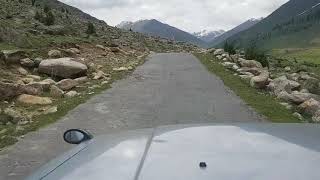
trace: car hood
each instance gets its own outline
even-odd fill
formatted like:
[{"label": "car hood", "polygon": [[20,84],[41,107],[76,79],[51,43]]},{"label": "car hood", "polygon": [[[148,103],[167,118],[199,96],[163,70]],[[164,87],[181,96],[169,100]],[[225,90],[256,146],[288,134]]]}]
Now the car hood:
[{"label": "car hood", "polygon": [[[108,179],[115,180],[198,180],[226,179],[263,180],[278,179],[285,180],[320,179],[320,174],[316,172],[320,164],[320,129],[318,125],[298,124],[249,124],[209,125],[173,126],[161,127],[95,137],[94,139],[76,147],[64,155],[52,161],[27,179],[64,180],[76,179],[81,180],[104,180]],[[206,162],[207,168],[198,167],[200,162]]]}]

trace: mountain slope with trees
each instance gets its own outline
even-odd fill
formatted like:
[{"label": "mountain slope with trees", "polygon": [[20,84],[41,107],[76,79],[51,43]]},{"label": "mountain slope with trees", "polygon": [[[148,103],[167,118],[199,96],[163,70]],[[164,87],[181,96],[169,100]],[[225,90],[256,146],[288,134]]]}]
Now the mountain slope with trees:
[{"label": "mountain slope with trees", "polygon": [[266,49],[274,48],[293,47],[301,47],[316,46],[320,45],[320,37],[319,33],[320,27],[320,13],[319,0],[291,0],[285,4],[259,23],[245,31],[236,34],[227,40],[236,44],[237,46],[246,47],[251,44],[256,44],[258,47]]}]

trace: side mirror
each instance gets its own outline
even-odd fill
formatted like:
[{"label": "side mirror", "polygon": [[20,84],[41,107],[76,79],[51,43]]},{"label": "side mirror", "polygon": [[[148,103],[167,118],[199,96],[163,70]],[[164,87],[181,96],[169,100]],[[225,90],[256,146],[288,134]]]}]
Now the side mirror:
[{"label": "side mirror", "polygon": [[71,130],[67,130],[64,134],[63,137],[64,141],[70,144],[79,144],[83,142],[87,141],[93,138],[93,137],[90,133],[83,130],[77,129],[69,129]]}]

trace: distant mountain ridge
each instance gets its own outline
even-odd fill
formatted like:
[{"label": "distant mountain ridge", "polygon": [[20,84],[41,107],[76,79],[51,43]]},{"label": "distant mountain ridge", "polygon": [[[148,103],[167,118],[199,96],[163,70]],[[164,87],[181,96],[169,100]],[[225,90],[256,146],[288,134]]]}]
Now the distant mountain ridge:
[{"label": "distant mountain ridge", "polygon": [[141,20],[134,22],[122,22],[118,25],[116,27],[127,30],[131,30],[135,32],[138,32],[146,34],[150,36],[158,36],[164,38],[173,40],[178,41],[188,42],[198,46],[205,47],[207,46],[206,42],[189,33],[172,26],[163,23],[157,20],[153,19],[149,20]]},{"label": "distant mountain ridge", "polygon": [[214,39],[218,37],[224,33],[226,32],[223,30],[210,31],[206,30],[203,30],[198,32],[193,33],[193,35],[206,42],[210,42],[214,40]]},{"label": "distant mountain ridge", "polygon": [[319,46],[320,44],[320,0],[290,0],[275,11],[259,23],[244,31],[231,36],[228,40],[234,42],[239,46],[244,47],[254,43],[261,48],[265,49],[278,48],[298,47]]},{"label": "distant mountain ridge", "polygon": [[224,42],[229,38],[236,34],[248,29],[261,21],[263,18],[256,19],[252,18],[239,25],[232,29],[224,33],[220,36],[217,37],[210,42],[209,41],[209,45],[210,47],[218,45]]}]

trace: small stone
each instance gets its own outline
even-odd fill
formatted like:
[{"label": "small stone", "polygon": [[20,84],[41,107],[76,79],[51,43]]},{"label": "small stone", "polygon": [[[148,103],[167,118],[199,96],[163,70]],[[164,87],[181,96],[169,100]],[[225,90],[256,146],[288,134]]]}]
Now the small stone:
[{"label": "small stone", "polygon": [[27,75],[27,78],[31,78],[36,81],[40,81],[41,79],[41,77],[36,75]]},{"label": "small stone", "polygon": [[102,79],[105,75],[106,74],[102,71],[98,71],[97,74],[96,72],[93,79],[95,80]]},{"label": "small stone", "polygon": [[121,68],[113,68],[113,71],[128,71],[128,68],[124,67],[119,67]]},{"label": "small stone", "polygon": [[100,85],[106,85],[110,82],[106,81],[104,81],[100,83],[102,84]]},{"label": "small stone", "polygon": [[56,106],[52,106],[54,107],[51,107],[44,111],[43,114],[47,115],[48,114],[52,114],[57,112],[58,111],[58,107]]},{"label": "small stone", "polygon": [[64,90],[69,90],[77,86],[78,84],[78,82],[72,79],[65,79],[63,80],[62,80],[55,84],[61,89]]},{"label": "small stone", "polygon": [[303,117],[300,113],[296,112],[292,114],[294,115],[293,116],[297,118],[298,120],[303,121]]},{"label": "small stone", "polygon": [[28,58],[25,58],[20,60],[20,64],[25,67],[31,68],[35,66],[34,60],[33,62],[32,60]]},{"label": "small stone", "polygon": [[288,72],[292,71],[291,70],[291,67],[287,66],[286,68],[285,66],[285,71]]},{"label": "small stone", "polygon": [[51,50],[48,52],[48,56],[51,58],[61,58],[62,56],[62,55],[61,51],[57,50]]},{"label": "small stone", "polygon": [[29,72],[25,69],[21,67],[18,67],[17,71],[22,75],[27,75],[28,73]]},{"label": "small stone", "polygon": [[70,98],[77,96],[79,94],[75,91],[71,91],[67,93],[66,92],[65,97]]}]

